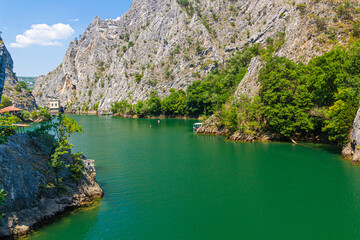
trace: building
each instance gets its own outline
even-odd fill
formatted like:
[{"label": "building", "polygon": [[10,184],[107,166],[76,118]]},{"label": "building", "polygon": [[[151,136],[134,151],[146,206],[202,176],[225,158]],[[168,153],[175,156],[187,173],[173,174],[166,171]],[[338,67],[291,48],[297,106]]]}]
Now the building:
[{"label": "building", "polygon": [[51,114],[52,113],[59,113],[61,111],[60,100],[55,99],[51,99],[50,101],[49,99],[48,106]]},{"label": "building", "polygon": [[9,106],[0,110],[0,115],[4,115],[6,113],[10,113],[12,115],[16,115],[16,116],[20,114],[21,113],[21,109],[17,108],[13,106]]}]

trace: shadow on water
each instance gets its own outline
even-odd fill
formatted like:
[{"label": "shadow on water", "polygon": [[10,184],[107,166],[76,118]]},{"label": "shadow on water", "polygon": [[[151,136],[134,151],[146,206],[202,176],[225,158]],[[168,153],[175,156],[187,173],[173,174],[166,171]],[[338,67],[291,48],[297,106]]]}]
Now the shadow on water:
[{"label": "shadow on water", "polygon": [[[39,240],[56,239],[60,237],[58,235],[61,231],[61,239],[70,239],[74,240],[87,238],[86,237],[88,233],[96,224],[99,218],[97,217],[100,205],[102,200],[95,200],[92,205],[80,208],[67,213],[61,216],[54,222],[46,226],[42,227],[28,236],[23,237],[19,239],[26,240],[31,240],[35,239]],[[65,230],[71,226],[74,227],[74,230],[70,232]],[[85,224],[78,224],[82,221],[87,223]]]},{"label": "shadow on water", "polygon": [[326,151],[330,153],[331,154],[341,155],[341,148],[337,146],[333,145],[325,144],[305,143],[300,143],[297,145],[305,147],[318,151]]}]

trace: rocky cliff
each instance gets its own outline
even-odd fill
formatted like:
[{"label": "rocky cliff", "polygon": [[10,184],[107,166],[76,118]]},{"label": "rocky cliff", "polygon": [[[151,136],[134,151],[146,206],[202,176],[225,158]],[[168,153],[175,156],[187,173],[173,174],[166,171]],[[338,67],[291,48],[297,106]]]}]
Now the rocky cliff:
[{"label": "rocky cliff", "polygon": [[[62,63],[48,75],[39,77],[34,88],[34,94],[38,104],[44,106],[49,98],[59,98],[62,104],[74,109],[91,108],[95,103],[99,103],[99,110],[107,110],[111,103],[123,99],[128,99],[131,103],[148,98],[151,92],[156,91],[162,97],[166,96],[171,88],[186,89],[189,84],[205,75],[216,66],[225,62],[236,51],[241,49],[245,44],[264,43],[269,39],[283,38],[283,45],[275,54],[304,62],[317,55],[329,50],[338,43],[343,44],[350,40],[350,36],[346,26],[336,19],[338,1],[310,0],[285,1],[281,0],[246,0],[232,1],[210,0],[134,0],[129,11],[117,20],[102,20],[96,17],[80,38],[71,42]],[[256,71],[251,74],[256,75]]]},{"label": "rocky cliff", "polygon": [[5,49],[3,41],[0,35],[0,101],[1,99],[1,98],[5,82],[5,76],[6,62],[6,58]]},{"label": "rocky cliff", "polygon": [[[0,36],[0,92],[3,86],[3,96],[7,97],[12,101],[13,105],[19,108],[30,111],[34,110],[37,106],[34,97],[30,91],[20,85],[17,78],[15,73],[13,71],[13,61],[9,52],[5,46],[3,41]],[[0,96],[1,98],[1,93]]]},{"label": "rocky cliff", "polygon": [[345,146],[342,152],[343,157],[352,161],[353,163],[360,164],[360,107],[359,109],[353,123],[352,130],[350,135],[350,139],[349,143]]},{"label": "rocky cliff", "polygon": [[[84,157],[81,160],[84,165],[79,181],[74,180],[72,173],[69,168],[65,168],[58,174],[62,180],[61,187],[58,192],[54,186],[56,179],[54,171],[48,164],[52,149],[51,144],[51,138],[32,138],[25,134],[11,136],[7,144],[0,145],[0,189],[4,189],[7,193],[6,199],[6,205],[0,207],[0,213],[2,213],[2,218],[0,221],[0,238],[8,238],[25,234],[52,220],[58,215],[72,209],[88,204],[95,199],[102,197],[103,193],[95,179],[96,175],[93,160],[89,160]],[[63,160],[70,165],[75,160],[69,157]]]}]

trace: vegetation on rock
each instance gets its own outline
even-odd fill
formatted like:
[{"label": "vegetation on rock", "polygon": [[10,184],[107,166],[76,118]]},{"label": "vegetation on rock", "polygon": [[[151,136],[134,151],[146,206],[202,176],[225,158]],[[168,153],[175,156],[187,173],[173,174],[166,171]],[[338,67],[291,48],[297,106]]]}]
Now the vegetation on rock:
[{"label": "vegetation on rock", "polygon": [[[5,198],[7,195],[7,193],[3,190],[5,189],[0,189],[0,205],[5,205],[6,203]],[[0,221],[2,218],[2,214],[0,211]]]},{"label": "vegetation on rock", "polygon": [[[350,128],[358,108],[360,88],[360,75],[358,59],[360,59],[360,42],[357,42],[347,49],[337,48],[319,57],[315,57],[308,64],[296,63],[285,58],[274,57],[270,59],[260,73],[261,90],[259,96],[252,101],[240,99],[229,107],[222,110],[219,114],[225,125],[230,125],[229,130],[243,132],[243,126],[247,126],[248,131],[276,133],[288,138],[299,139],[319,139],[341,145],[347,142]],[[253,119],[260,124],[252,125]],[[251,111],[256,107],[257,112]]]}]

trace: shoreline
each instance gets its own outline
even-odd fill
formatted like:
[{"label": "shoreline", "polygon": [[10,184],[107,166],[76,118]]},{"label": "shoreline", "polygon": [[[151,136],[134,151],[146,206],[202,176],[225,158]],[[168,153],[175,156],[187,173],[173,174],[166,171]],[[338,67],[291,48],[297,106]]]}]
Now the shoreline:
[{"label": "shoreline", "polygon": [[[94,160],[88,159],[83,155],[80,159],[83,165],[81,176],[77,181],[73,177],[73,172],[68,168],[61,169],[57,176],[49,165],[48,160],[51,155],[52,151],[50,144],[46,144],[52,140],[44,137],[34,140],[26,134],[17,134],[10,137],[8,143],[0,145],[0,162],[3,168],[0,168],[0,174],[2,177],[2,182],[0,182],[0,188],[8,191],[13,197],[6,197],[6,204],[0,206],[0,211],[2,215],[0,222],[0,239],[15,239],[33,232],[40,228],[49,224],[64,216],[73,210],[92,205],[103,197],[104,193],[96,179],[96,173]],[[52,186],[56,178],[61,178],[63,191],[59,191]],[[75,160],[70,156],[67,163],[71,163]],[[23,166],[20,168],[14,166]]]},{"label": "shoreline", "polygon": [[[115,114],[111,115],[107,115],[109,116],[122,118],[135,119],[177,119],[192,120],[196,120],[203,121],[203,119],[202,117],[192,116],[167,116],[163,115],[157,116],[148,116],[140,117],[137,115],[130,115],[118,114]],[[71,112],[65,111],[65,114],[76,115],[87,115],[94,116],[99,114],[99,113],[94,111],[86,112],[76,111],[78,112]]]}]

